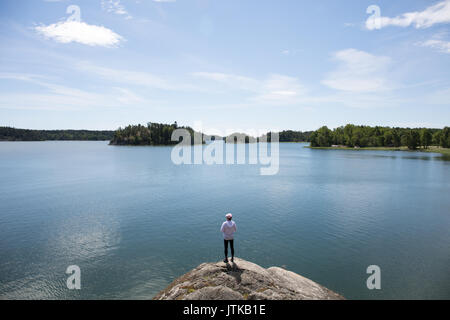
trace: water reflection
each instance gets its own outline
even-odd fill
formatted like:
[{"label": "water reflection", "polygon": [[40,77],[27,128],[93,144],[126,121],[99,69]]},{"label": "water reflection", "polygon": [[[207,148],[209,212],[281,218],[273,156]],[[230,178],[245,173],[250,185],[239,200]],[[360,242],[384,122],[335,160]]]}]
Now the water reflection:
[{"label": "water reflection", "polygon": [[[280,172],[273,176],[261,176],[256,165],[176,166],[170,161],[171,147],[112,147],[104,143],[65,142],[61,143],[0,144],[0,298],[96,299],[123,298],[149,299],[173,280],[204,261],[219,261],[222,257],[222,239],[218,231],[225,212],[233,212],[239,226],[235,247],[239,256],[264,266],[287,265],[289,269],[312,279],[350,298],[449,298],[448,272],[450,233],[450,199],[447,195],[450,189],[450,171],[440,155],[385,151],[319,150],[303,148],[304,144],[280,144]],[[374,294],[365,288],[365,270],[370,263],[382,266],[384,283],[389,283],[389,289]],[[65,287],[67,265],[79,264],[82,274],[82,291],[70,291]]]}]

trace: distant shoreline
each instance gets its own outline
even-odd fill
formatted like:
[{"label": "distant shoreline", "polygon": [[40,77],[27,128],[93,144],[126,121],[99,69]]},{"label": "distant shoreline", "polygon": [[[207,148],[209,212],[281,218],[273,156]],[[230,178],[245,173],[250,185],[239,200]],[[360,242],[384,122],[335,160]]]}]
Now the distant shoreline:
[{"label": "distant shoreline", "polygon": [[96,140],[90,139],[92,140],[84,139],[86,140],[80,139],[61,139],[55,140],[57,139],[36,140],[12,140],[0,139],[0,142],[108,142],[111,140]]},{"label": "distant shoreline", "polygon": [[360,148],[346,147],[317,147],[305,146],[304,148],[314,149],[333,150],[347,150],[362,151],[366,150],[381,151],[401,151],[416,152],[435,153],[439,153],[448,156],[450,156],[450,148],[445,148],[433,146],[431,146],[426,149],[422,148],[414,150],[408,149],[408,147],[364,147]]},{"label": "distant shoreline", "polygon": [[54,130],[46,130],[24,129],[9,127],[0,127],[0,141],[110,141],[114,135],[114,131],[106,130],[87,130],[83,129],[77,130],[72,129]]}]

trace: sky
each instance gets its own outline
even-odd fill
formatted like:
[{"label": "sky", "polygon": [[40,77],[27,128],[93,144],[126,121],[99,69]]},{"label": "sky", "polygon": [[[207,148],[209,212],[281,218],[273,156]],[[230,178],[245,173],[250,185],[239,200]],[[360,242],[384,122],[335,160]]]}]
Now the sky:
[{"label": "sky", "polygon": [[202,127],[206,133],[233,131],[248,132],[252,130],[314,130],[324,125],[333,128],[346,124],[441,128],[450,125],[450,0],[387,0],[322,1],[216,0],[0,0],[0,126],[36,129],[115,129],[131,124],[157,122]]}]

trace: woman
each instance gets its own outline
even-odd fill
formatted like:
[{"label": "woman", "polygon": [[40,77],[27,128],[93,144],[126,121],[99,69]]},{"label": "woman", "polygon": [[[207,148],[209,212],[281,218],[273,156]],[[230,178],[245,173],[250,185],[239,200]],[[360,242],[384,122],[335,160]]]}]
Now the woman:
[{"label": "woman", "polygon": [[222,234],[223,232],[224,242],[224,248],[225,258],[223,261],[228,264],[228,243],[230,244],[231,254],[231,262],[234,262],[234,234],[237,230],[236,225],[234,221],[232,221],[232,215],[233,214],[230,213],[226,214],[226,221],[222,223],[221,230]]}]

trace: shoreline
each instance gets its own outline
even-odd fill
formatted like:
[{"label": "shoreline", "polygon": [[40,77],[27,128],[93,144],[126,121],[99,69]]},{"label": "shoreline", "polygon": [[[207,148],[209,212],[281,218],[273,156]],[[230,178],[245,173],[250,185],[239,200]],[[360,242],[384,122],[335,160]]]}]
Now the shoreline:
[{"label": "shoreline", "polygon": [[318,147],[304,146],[304,148],[314,149],[331,150],[347,150],[362,151],[366,150],[379,151],[398,151],[417,152],[434,153],[438,153],[446,156],[450,156],[450,148],[445,148],[433,146],[429,147],[426,149],[420,148],[415,150],[411,150],[406,147],[363,147],[359,148],[347,147]]}]

